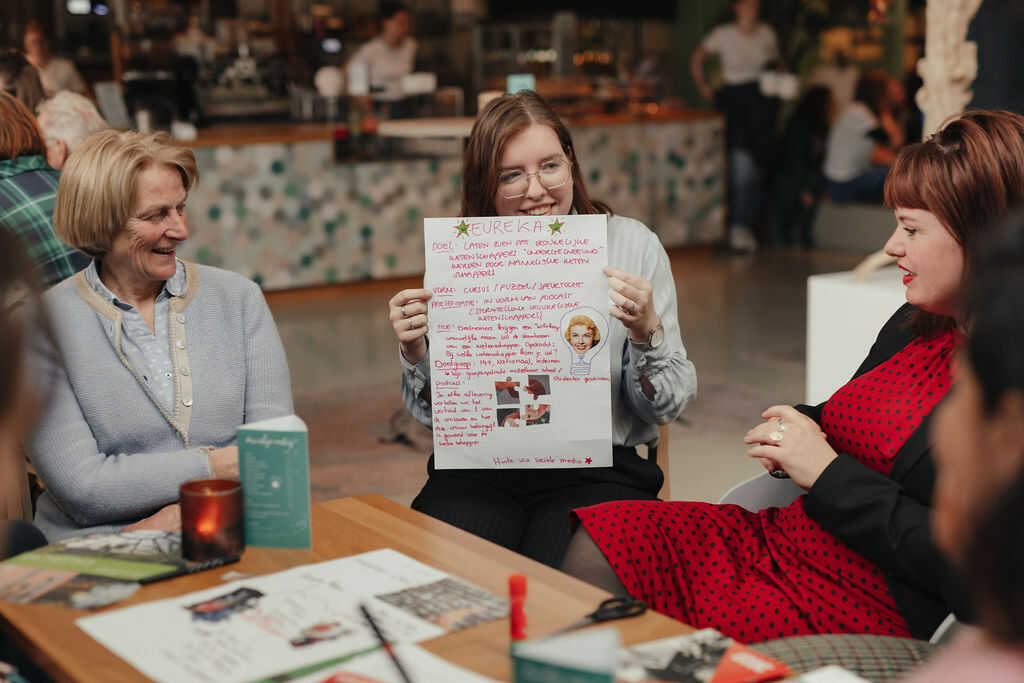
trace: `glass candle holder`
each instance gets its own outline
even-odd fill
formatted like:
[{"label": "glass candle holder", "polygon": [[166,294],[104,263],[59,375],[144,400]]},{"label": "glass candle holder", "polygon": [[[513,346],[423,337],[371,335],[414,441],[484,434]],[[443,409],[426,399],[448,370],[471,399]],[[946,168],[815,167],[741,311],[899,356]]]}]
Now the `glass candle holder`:
[{"label": "glass candle holder", "polygon": [[182,555],[186,560],[203,562],[240,556],[245,547],[242,488],[239,481],[230,479],[205,479],[183,483],[179,488],[182,531]]}]

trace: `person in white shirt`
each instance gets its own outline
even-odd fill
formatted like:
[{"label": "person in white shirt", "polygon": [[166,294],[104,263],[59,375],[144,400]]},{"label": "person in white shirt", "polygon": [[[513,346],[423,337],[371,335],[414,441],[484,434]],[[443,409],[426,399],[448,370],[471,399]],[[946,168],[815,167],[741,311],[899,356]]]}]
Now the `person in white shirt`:
[{"label": "person in white shirt", "polygon": [[368,81],[373,99],[377,102],[390,103],[402,100],[401,77],[413,72],[417,44],[416,40],[410,36],[411,24],[409,12],[405,6],[396,2],[381,2],[379,12],[381,19],[381,31],[380,35],[361,46],[351,58],[347,70],[350,80],[355,69],[362,68]]},{"label": "person in white shirt", "polygon": [[23,39],[26,59],[37,69],[44,90],[47,97],[51,97],[61,90],[68,90],[82,94],[86,93],[87,89],[85,82],[71,61],[61,57],[54,56],[50,51],[49,41],[40,23],[33,21],[26,28]]},{"label": "person in white shirt", "polygon": [[827,182],[827,191],[833,202],[881,202],[884,183],[890,165],[895,157],[895,149],[903,142],[891,114],[892,90],[887,76],[883,72],[873,71],[862,75],[858,82],[854,100],[842,113],[830,132],[827,142],[823,171]]},{"label": "person in white shirt", "polygon": [[[774,135],[778,104],[761,93],[758,84],[760,74],[770,64],[780,60],[776,34],[771,27],[759,21],[760,0],[732,0],[731,4],[736,17],[736,21],[718,26],[709,33],[691,56],[690,68],[696,87],[705,98],[714,101],[716,108],[725,115],[729,176],[729,241],[734,248],[745,251],[757,248],[753,230],[757,227],[762,182]],[[713,93],[705,78],[704,69],[706,58],[713,53],[721,58],[723,86]]]}]

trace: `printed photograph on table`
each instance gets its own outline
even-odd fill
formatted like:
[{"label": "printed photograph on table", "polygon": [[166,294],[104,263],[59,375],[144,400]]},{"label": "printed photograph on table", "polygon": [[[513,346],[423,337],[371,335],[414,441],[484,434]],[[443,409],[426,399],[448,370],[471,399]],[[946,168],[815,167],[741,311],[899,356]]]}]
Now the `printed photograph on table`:
[{"label": "printed photograph on table", "polygon": [[657,681],[685,683],[754,683],[777,680],[790,672],[786,665],[726,636],[714,629],[706,628],[681,636],[676,636],[634,645],[620,651],[616,672],[616,680],[620,683]]},{"label": "printed photograph on table", "polygon": [[[603,215],[430,218],[424,220],[426,272],[423,285],[434,292],[428,306],[435,465],[438,469],[489,468],[605,467],[611,465],[611,392],[609,336],[607,257],[607,216]],[[555,416],[558,429],[544,429]]]},{"label": "printed photograph on table", "polygon": [[62,550],[77,555],[136,561],[144,560],[172,565],[181,561],[181,537],[179,532],[174,532],[155,530],[139,530],[126,532],[89,534],[66,539],[57,544],[52,544],[45,547],[48,552],[54,553]]},{"label": "printed photograph on table", "polygon": [[296,637],[291,639],[290,642],[293,647],[304,647],[318,643],[332,640],[352,634],[352,629],[348,628],[339,621],[329,621],[314,624],[302,630],[300,634]]},{"label": "printed photograph on table", "polygon": [[138,588],[138,583],[64,570],[15,565],[0,566],[0,600],[8,602],[50,604],[78,609],[103,607],[128,597]]},{"label": "printed photograph on table", "polygon": [[234,615],[253,608],[264,594],[257,590],[243,587],[220,596],[197,603],[185,606],[186,610],[190,611],[194,620],[201,620],[213,622],[224,620]]},{"label": "printed photograph on table", "polygon": [[0,563],[0,599],[15,602],[40,602],[83,608],[105,606],[131,595],[141,582],[156,580],[196,566],[182,558],[180,533],[151,530],[89,534],[65,539],[16,556]]},{"label": "printed photograph on table", "polygon": [[446,577],[438,581],[413,587],[393,593],[375,595],[377,599],[395,606],[448,631],[454,631],[508,616],[508,601],[465,581],[452,577]]}]

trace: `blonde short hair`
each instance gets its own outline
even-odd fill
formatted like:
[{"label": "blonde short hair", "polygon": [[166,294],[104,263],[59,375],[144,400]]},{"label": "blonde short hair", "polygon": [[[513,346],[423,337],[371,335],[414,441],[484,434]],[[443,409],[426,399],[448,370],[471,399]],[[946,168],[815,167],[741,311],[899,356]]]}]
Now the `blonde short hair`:
[{"label": "blonde short hair", "polygon": [[101,257],[108,252],[114,239],[126,226],[134,204],[140,172],[155,164],[163,164],[177,169],[181,175],[183,186],[187,193],[198,181],[198,171],[194,154],[190,149],[176,145],[166,132],[147,134],[128,131],[107,130],[93,134],[71,155],[61,172],[53,218],[55,232],[61,240],[94,257]]},{"label": "blonde short hair", "polygon": [[581,325],[586,327],[592,333],[593,337],[591,347],[592,348],[600,342],[600,332],[592,319],[586,315],[578,314],[571,318],[565,330],[564,335],[566,341],[571,343],[571,333],[572,327]]}]

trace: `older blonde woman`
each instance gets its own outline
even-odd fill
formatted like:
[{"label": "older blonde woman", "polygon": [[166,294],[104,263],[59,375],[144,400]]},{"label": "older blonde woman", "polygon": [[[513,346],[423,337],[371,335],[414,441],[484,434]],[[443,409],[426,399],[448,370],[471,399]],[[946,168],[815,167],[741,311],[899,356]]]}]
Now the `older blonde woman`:
[{"label": "older blonde woman", "polygon": [[284,352],[273,319],[257,285],[235,274],[178,260],[175,249],[189,235],[184,212],[186,197],[198,176],[193,152],[174,145],[167,135],[111,131],[94,134],[69,158],[61,177],[54,217],[55,231],[65,241],[94,257],[87,269],[49,290],[44,297],[55,328],[56,349],[36,356],[40,372],[54,373],[52,396],[31,443],[31,457],[47,489],[37,502],[36,522],[51,541],[72,535],[127,526],[172,529],[180,524],[176,503],[180,483],[197,478],[238,476],[235,429],[243,423],[292,413],[290,380]]}]

